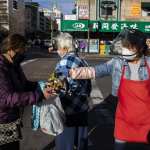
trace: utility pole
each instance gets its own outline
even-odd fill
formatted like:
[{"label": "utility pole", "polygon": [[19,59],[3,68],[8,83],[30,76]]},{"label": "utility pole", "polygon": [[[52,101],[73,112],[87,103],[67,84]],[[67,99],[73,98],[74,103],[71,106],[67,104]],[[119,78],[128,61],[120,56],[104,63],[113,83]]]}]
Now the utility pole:
[{"label": "utility pole", "polygon": [[120,9],[121,11],[120,4],[121,4],[120,0],[117,0],[117,21],[119,21],[120,17],[120,11],[121,13]]},{"label": "utility pole", "polygon": [[51,41],[52,43],[53,33],[53,13],[51,13],[51,19],[50,17],[51,21]]},{"label": "utility pole", "polygon": [[88,0],[88,3],[89,7],[88,5],[89,9],[89,13],[88,26],[88,49],[87,50],[89,54],[90,48],[90,0]]},{"label": "utility pole", "polygon": [[50,8],[51,12],[50,17],[50,27],[51,31],[50,35],[51,41],[52,43],[53,33],[53,5],[52,7],[53,3],[52,1],[51,3],[51,0],[50,1]]}]

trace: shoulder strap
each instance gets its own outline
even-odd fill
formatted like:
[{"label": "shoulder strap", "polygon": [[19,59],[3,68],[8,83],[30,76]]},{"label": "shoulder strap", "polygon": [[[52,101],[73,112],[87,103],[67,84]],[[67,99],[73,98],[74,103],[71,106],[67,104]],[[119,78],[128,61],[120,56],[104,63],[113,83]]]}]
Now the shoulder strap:
[{"label": "shoulder strap", "polygon": [[125,71],[125,65],[123,65],[122,70],[121,79],[122,81]]},{"label": "shoulder strap", "polygon": [[144,56],[144,60],[147,68],[148,69],[149,77],[150,79],[150,67],[148,63],[147,62],[146,58]]},{"label": "shoulder strap", "polygon": [[87,62],[85,61],[87,60],[85,60],[78,55],[78,53],[75,53],[75,54],[81,61],[84,66],[87,67],[89,66]]}]

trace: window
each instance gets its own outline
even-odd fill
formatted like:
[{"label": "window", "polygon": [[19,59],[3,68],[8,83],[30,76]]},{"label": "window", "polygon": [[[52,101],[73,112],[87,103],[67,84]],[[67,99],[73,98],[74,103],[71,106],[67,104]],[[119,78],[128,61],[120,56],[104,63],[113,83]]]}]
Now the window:
[{"label": "window", "polygon": [[117,8],[117,6],[115,5],[117,5],[115,0],[99,0],[99,13],[100,11],[99,16],[101,18],[105,18],[106,17],[111,18],[115,15],[113,14],[117,14],[115,12]]},{"label": "window", "polygon": [[101,14],[104,15],[112,15],[113,10],[112,10],[111,6],[110,8],[104,9],[102,8]]},{"label": "window", "polygon": [[7,7],[7,5],[6,1],[0,1],[0,7]]},{"label": "window", "polygon": [[18,1],[17,0],[13,0],[13,9],[16,9],[14,10],[18,9]]},{"label": "window", "polygon": [[142,16],[145,17],[150,16],[150,2],[144,2],[141,4],[142,10]]}]

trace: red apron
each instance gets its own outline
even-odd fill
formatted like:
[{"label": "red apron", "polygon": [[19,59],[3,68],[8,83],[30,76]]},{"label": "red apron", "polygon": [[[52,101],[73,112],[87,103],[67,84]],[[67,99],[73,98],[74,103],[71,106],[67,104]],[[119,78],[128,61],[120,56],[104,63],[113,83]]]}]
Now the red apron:
[{"label": "red apron", "polygon": [[141,81],[137,81],[126,79],[124,78],[125,66],[123,68],[123,72],[121,77],[120,84],[118,92],[118,96],[119,100],[116,112],[115,127],[115,132],[114,134],[115,138],[121,140],[129,142],[141,142],[148,143],[147,139],[147,135],[150,130],[150,68],[149,68],[147,63],[146,62],[147,69],[148,67],[149,79],[147,80]]}]

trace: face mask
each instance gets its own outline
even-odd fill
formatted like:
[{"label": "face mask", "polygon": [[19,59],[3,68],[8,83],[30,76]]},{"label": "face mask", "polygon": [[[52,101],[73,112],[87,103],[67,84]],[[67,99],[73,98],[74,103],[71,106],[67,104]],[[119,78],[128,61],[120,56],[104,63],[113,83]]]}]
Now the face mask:
[{"label": "face mask", "polygon": [[57,51],[58,55],[62,58],[66,53],[62,52],[64,51],[58,50]]},{"label": "face mask", "polygon": [[127,59],[128,60],[134,60],[137,55],[136,52],[131,51],[126,48],[122,48],[122,54],[123,58]]},{"label": "face mask", "polygon": [[18,65],[23,61],[25,57],[24,53],[21,53],[17,52],[15,56],[13,58],[13,63],[14,65]]}]

